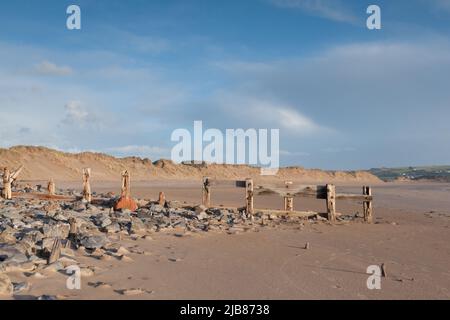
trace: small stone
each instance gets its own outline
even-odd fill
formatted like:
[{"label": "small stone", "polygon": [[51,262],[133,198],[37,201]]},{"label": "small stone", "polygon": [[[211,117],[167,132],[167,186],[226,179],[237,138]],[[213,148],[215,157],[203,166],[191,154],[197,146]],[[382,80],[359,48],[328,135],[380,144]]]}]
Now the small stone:
[{"label": "small stone", "polygon": [[134,260],[128,256],[124,255],[123,255],[119,257],[119,260],[125,262],[131,262]]},{"label": "small stone", "polygon": [[110,289],[111,287],[111,285],[107,283],[99,281],[97,282],[89,282],[88,285],[94,287],[94,288],[105,289]]},{"label": "small stone", "polygon": [[100,248],[106,244],[107,240],[106,236],[104,235],[84,235],[80,241],[81,245],[88,249],[93,249]]},{"label": "small stone", "polygon": [[42,295],[38,297],[37,296],[37,300],[58,300],[57,296],[51,295]]},{"label": "small stone", "polygon": [[12,296],[14,289],[13,285],[9,277],[5,274],[0,274],[0,296]]},{"label": "small stone", "polygon": [[90,277],[94,276],[95,273],[93,269],[89,267],[83,267],[81,268],[80,269],[80,273],[81,277]]},{"label": "small stone", "polygon": [[130,288],[132,289],[127,289],[119,290],[115,291],[121,294],[126,296],[130,296],[142,294],[146,292],[145,290],[138,288]]},{"label": "small stone", "polygon": [[13,291],[15,294],[20,292],[28,290],[29,288],[30,287],[28,282],[21,282],[19,283],[13,283]]}]

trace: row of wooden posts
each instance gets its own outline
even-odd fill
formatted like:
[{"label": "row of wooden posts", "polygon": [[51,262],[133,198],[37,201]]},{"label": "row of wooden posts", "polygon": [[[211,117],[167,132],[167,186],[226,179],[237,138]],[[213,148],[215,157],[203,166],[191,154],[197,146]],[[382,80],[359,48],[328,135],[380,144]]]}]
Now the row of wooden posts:
[{"label": "row of wooden posts", "polygon": [[[268,191],[277,193],[283,196],[284,200],[284,210],[273,210],[274,212],[285,213],[294,213],[294,197],[305,196],[311,196],[320,199],[326,199],[327,215],[327,219],[331,222],[336,222],[336,199],[362,200],[363,204],[363,210],[364,220],[369,223],[373,222],[373,199],[371,187],[367,186],[363,186],[363,190],[362,195],[352,194],[336,194],[336,185],[330,184],[323,186],[312,185],[314,186],[304,185],[290,187],[293,182],[287,182],[282,187],[271,185],[265,187],[261,187],[260,194],[264,191]],[[208,177],[204,177],[202,189],[202,204],[207,207],[211,207],[211,196],[212,186],[234,186],[238,188],[245,188],[245,205],[246,213],[250,214],[254,214],[255,210],[254,205],[254,184],[252,179],[247,179],[244,181],[227,181],[213,180]]]},{"label": "row of wooden posts", "polygon": [[[285,186],[280,186],[267,184],[259,188],[259,193],[266,191],[277,193],[284,197],[284,210],[277,210],[286,213],[294,213],[294,197],[303,196],[310,196],[320,199],[325,199],[327,208],[327,217],[330,222],[336,222],[336,199],[346,199],[361,200],[363,204],[364,221],[371,223],[373,219],[373,207],[372,203],[373,199],[371,188],[364,185],[362,195],[350,194],[337,194],[335,185],[329,184],[324,186],[310,185],[295,185],[291,182],[285,182]],[[211,207],[211,189],[213,185],[232,186],[240,188],[245,188],[245,209],[248,214],[254,214],[254,198],[255,194],[254,189],[254,183],[252,179],[240,180],[214,180],[204,176],[202,187],[202,204],[207,207]],[[121,197],[114,207],[117,209],[128,209],[133,210],[137,209],[137,205],[131,197],[130,184],[130,174],[126,169],[122,174]],[[8,168],[4,168],[3,177],[3,190],[2,195],[4,199],[12,199],[11,183],[16,180],[23,168],[22,166],[11,173]],[[82,196],[85,201],[92,202],[92,195],[90,183],[91,171],[90,167],[82,169],[83,189]],[[49,196],[54,196],[56,192],[55,181],[52,178],[48,183],[47,188]],[[164,193],[162,191],[159,195],[159,204],[164,205],[166,201]]]}]

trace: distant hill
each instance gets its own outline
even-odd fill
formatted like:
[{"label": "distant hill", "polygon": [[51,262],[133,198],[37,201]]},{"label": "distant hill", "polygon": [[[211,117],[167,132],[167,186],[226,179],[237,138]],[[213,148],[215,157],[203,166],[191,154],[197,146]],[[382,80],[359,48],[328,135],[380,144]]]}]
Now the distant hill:
[{"label": "distant hill", "polygon": [[[149,181],[159,179],[200,179],[205,175],[213,178],[228,179],[261,178],[259,168],[242,165],[223,165],[219,164],[197,165],[188,163],[182,164],[176,164],[169,160],[160,160],[153,162],[149,159],[143,159],[136,157],[117,158],[106,154],[89,152],[77,153],[67,153],[43,147],[25,146],[18,146],[5,149],[0,148],[0,168],[7,167],[14,169],[24,164],[24,168],[18,180],[47,180],[51,178],[62,181],[79,181],[82,176],[82,169],[88,167],[92,169],[92,178],[101,181],[115,181],[120,180],[120,173],[125,169],[129,170],[133,180],[144,180]],[[367,171],[344,172],[336,171],[311,170],[298,167],[280,168],[276,178],[286,180],[299,180],[305,182],[322,182],[326,183],[341,182],[357,182],[378,183],[382,181]]]},{"label": "distant hill", "polygon": [[450,166],[444,166],[429,166],[411,167],[389,168],[375,168],[368,170],[373,174],[379,178],[385,181],[416,180],[426,180],[437,181],[450,182]]}]

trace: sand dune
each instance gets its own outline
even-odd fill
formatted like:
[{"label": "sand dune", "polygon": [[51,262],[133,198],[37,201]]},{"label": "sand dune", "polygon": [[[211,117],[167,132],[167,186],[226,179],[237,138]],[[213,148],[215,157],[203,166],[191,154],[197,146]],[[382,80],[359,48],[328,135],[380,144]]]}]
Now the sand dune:
[{"label": "sand dune", "polygon": [[[225,179],[240,179],[248,177],[260,178],[260,169],[244,165],[226,165],[210,164],[203,166],[184,164],[175,164],[169,160],[160,160],[153,162],[149,159],[144,159],[136,157],[118,158],[106,154],[89,152],[77,153],[67,153],[43,147],[23,146],[18,146],[7,149],[0,149],[0,166],[14,168],[24,164],[24,169],[20,176],[20,180],[47,180],[51,178],[62,181],[78,181],[81,177],[83,167],[92,167],[93,179],[101,181],[113,181],[120,180],[120,172],[125,169],[129,169],[134,180],[169,179],[199,179],[204,176]],[[281,168],[275,178],[281,179],[298,180],[306,182],[356,182],[381,183],[380,179],[366,171],[345,172],[339,171],[327,171],[306,169],[299,167]]]}]

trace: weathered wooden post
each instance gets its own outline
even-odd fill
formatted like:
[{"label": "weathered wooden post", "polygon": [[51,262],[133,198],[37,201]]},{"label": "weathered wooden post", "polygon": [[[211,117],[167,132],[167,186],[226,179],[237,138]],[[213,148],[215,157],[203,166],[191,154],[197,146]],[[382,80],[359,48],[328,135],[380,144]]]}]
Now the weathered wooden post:
[{"label": "weathered wooden post", "polygon": [[128,171],[126,170],[122,172],[122,174],[121,197],[114,207],[114,210],[125,209],[129,209],[127,210],[133,211],[137,210],[138,207],[136,203],[131,197],[130,179],[130,175]]},{"label": "weathered wooden post", "polygon": [[126,170],[122,172],[121,194],[121,197],[128,198],[131,196],[130,176],[129,172]]},{"label": "weathered wooden post", "polygon": [[205,177],[203,178],[202,193],[202,205],[203,205],[208,208],[210,207],[211,201],[210,182],[209,177]]},{"label": "weathered wooden post", "polygon": [[[373,221],[373,212],[372,199],[368,199],[363,201],[363,205],[364,221],[370,223],[374,222]],[[363,195],[371,197],[372,196],[372,192],[371,187],[367,186],[363,186]]]},{"label": "weathered wooden post", "polygon": [[292,211],[294,210],[293,201],[293,197],[290,195],[288,195],[284,197],[284,210],[287,211]]},{"label": "weathered wooden post", "polygon": [[83,171],[83,199],[89,203],[92,201],[92,196],[90,183],[91,169],[89,168],[84,168]]},{"label": "weathered wooden post", "polygon": [[11,175],[9,169],[6,167],[5,166],[3,173],[3,189],[2,194],[3,198],[7,200],[11,200],[12,198],[12,193],[11,182],[12,184]]},{"label": "weathered wooden post", "polygon": [[165,195],[164,192],[160,192],[159,195],[159,205],[164,207],[166,203]]},{"label": "weathered wooden post", "polygon": [[48,181],[47,190],[49,195],[55,195],[56,188],[55,183],[53,179],[50,179],[49,183]]},{"label": "weathered wooden post", "polygon": [[246,179],[246,213],[252,215],[254,212],[254,189],[253,180],[251,179]]},{"label": "weathered wooden post", "polygon": [[326,187],[327,191],[327,211],[328,219],[331,223],[336,221],[336,189],[334,185],[329,184],[328,183]]},{"label": "weathered wooden post", "polygon": [[51,264],[55,262],[60,258],[61,250],[61,240],[58,238],[57,237],[54,241],[50,255],[48,259],[48,264]]},{"label": "weathered wooden post", "polygon": [[20,174],[24,167],[22,164],[19,168],[11,173],[7,167],[4,168],[3,175],[3,190],[2,195],[4,199],[11,200],[12,198],[12,184],[17,178],[19,174]]}]

